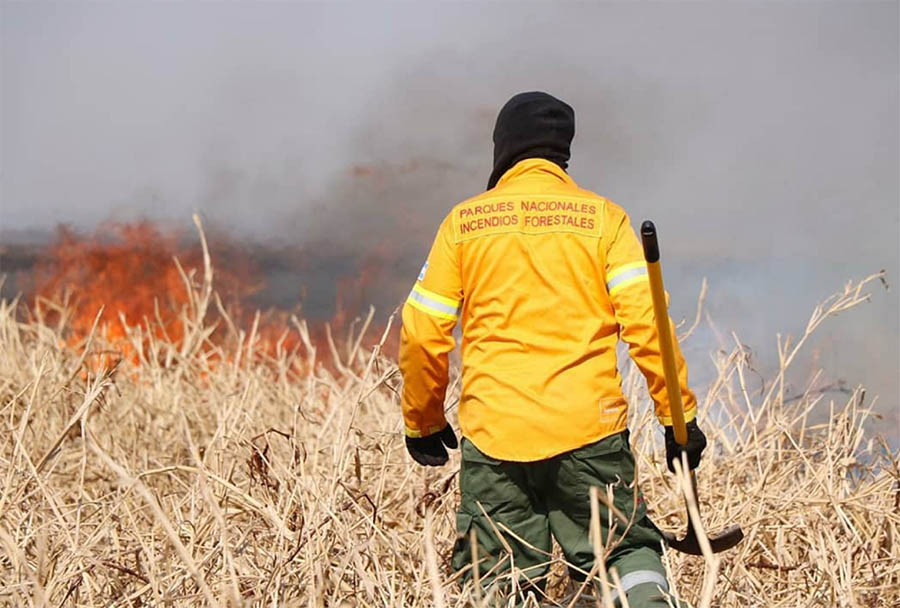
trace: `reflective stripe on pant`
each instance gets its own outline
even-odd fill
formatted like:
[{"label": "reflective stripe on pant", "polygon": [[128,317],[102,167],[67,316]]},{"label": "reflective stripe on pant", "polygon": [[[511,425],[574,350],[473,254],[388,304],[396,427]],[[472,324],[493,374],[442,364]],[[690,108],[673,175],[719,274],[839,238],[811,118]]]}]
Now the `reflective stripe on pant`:
[{"label": "reflective stripe on pant", "polygon": [[[627,589],[626,594],[632,608],[668,606],[665,597],[665,572],[660,559],[660,534],[647,517],[642,495],[631,487],[634,479],[634,463],[626,431],[581,448],[541,461],[525,463],[500,461],[483,454],[468,440],[463,440],[460,480],[461,502],[457,516],[458,539],[454,547],[453,566],[457,571],[465,569],[463,581],[472,580],[472,549],[469,538],[474,533],[478,543],[477,552],[481,582],[486,587],[496,582],[509,592],[513,584],[511,566],[515,567],[517,589],[525,591],[531,586],[541,588],[549,567],[552,546],[551,533],[562,548],[574,579],[582,581],[593,565],[594,556],[588,533],[590,522],[590,487],[598,486],[604,495],[608,485],[612,485],[613,503],[632,523],[625,537],[618,540],[628,527],[628,521],[613,520],[612,533],[617,544],[607,559],[607,569],[615,568]],[[606,542],[610,534],[608,509],[600,504],[601,537]]]},{"label": "reflective stripe on pant", "polygon": [[[669,590],[666,577],[661,573],[654,570],[637,570],[620,577],[620,589],[625,592],[627,596],[631,590],[641,586],[650,585],[657,587],[665,591]],[[611,599],[617,602],[619,595],[619,586],[611,591]]]}]

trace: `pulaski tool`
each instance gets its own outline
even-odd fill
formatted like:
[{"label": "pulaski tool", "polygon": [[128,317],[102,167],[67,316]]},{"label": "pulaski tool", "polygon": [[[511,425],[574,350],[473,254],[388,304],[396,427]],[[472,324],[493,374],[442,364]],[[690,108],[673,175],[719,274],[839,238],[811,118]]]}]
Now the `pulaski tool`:
[{"label": "pulaski tool", "polygon": [[[647,263],[655,320],[657,327],[667,393],[671,411],[675,440],[681,446],[685,446],[688,440],[688,436],[676,367],[672,334],[667,307],[660,263],[660,255],[655,225],[650,220],[642,222],[641,235],[645,258]],[[685,537],[679,540],[674,534],[662,532],[668,545],[678,551],[693,555],[702,555],[702,550],[689,511],[687,515],[688,528]],[[745,537],[739,525],[733,525],[717,535],[707,535],[713,553],[723,552],[737,545]],[[699,502],[694,471],[690,470],[690,479],[699,514]]]}]

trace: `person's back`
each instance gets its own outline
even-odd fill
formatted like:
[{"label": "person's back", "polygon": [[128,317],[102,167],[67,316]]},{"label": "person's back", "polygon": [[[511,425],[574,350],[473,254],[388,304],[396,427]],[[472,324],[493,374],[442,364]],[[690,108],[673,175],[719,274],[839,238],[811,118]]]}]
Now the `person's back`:
[{"label": "person's back", "polygon": [[625,429],[626,404],[621,392],[615,357],[619,329],[606,287],[607,230],[615,231],[618,226],[610,223],[623,213],[617,206],[593,193],[580,189],[558,165],[543,159],[527,159],[516,164],[492,190],[455,207],[441,230],[448,230],[458,249],[462,293],[462,332],[463,388],[459,414],[463,434],[488,454],[504,460],[533,461],[584,445]]},{"label": "person's back", "polygon": [[[494,134],[494,169],[486,192],[455,206],[442,222],[428,258],[404,306],[399,363],[404,379],[402,401],[408,451],[419,464],[440,465],[447,461],[446,447],[457,448],[455,435],[446,421],[443,406],[456,321],[462,322],[462,390],[458,414],[463,437],[458,533],[452,564],[470,580],[471,532],[478,538],[478,555],[485,557],[483,583],[491,583],[504,568],[501,553],[512,548],[517,567],[530,570],[523,580],[539,591],[552,536],[559,540],[576,580],[592,568],[594,556],[588,537],[590,487],[615,484],[615,505],[630,521],[617,522],[604,535],[627,530],[627,536],[607,561],[618,570],[632,607],[666,605],[656,589],[667,587],[659,556],[660,535],[647,517],[643,500],[633,501],[634,462],[628,443],[626,401],[621,391],[615,350],[619,337],[629,343],[631,355],[647,379],[658,417],[666,429],[668,461],[676,457],[650,295],[641,248],[625,212],[612,202],[578,187],[566,172],[575,114],[568,105],[542,92],[514,96],[500,112]],[[687,387],[687,371],[680,353],[676,353],[682,394],[691,436],[687,449],[691,468],[695,467],[706,442],[694,421],[697,401]],[[498,540],[496,523],[504,524],[514,535]],[[605,528],[608,516],[604,507],[601,517]]]}]

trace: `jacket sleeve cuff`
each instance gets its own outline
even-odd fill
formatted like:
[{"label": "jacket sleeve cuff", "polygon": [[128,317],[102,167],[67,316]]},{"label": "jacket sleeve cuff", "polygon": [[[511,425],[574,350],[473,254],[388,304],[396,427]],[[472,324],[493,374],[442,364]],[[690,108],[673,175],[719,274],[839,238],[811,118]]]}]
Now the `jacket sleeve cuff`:
[{"label": "jacket sleeve cuff", "polygon": [[[697,408],[695,407],[690,410],[685,412],[684,417],[685,423],[691,422],[696,419],[697,415]],[[663,426],[673,426],[673,420],[671,416],[661,416],[657,417]]]},{"label": "jacket sleeve cuff", "polygon": [[444,425],[436,426],[429,426],[424,429],[414,429],[405,425],[405,436],[411,438],[417,438],[426,437],[441,431],[446,426],[446,422]]}]

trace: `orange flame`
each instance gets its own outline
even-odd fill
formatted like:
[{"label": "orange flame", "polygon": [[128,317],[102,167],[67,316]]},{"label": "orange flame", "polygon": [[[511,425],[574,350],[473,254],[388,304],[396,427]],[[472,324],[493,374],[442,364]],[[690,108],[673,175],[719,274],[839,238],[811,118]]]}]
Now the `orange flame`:
[{"label": "orange flame", "polygon": [[[71,316],[66,323],[68,344],[77,345],[88,336],[98,311],[103,307],[100,330],[104,339],[118,350],[118,356],[138,364],[138,357],[128,335],[128,328],[137,326],[154,338],[178,345],[185,337],[184,315],[191,304],[185,279],[196,283],[202,270],[201,250],[198,246],[189,247],[179,232],[164,232],[154,223],[143,221],[129,224],[104,224],[91,236],[85,237],[65,228],[59,229],[57,241],[47,249],[37,265],[34,277],[34,306],[45,319],[61,314],[42,304],[67,296]],[[255,312],[247,299],[263,287],[262,274],[251,262],[238,245],[223,238],[216,239],[223,242],[212,251],[216,292],[222,296],[230,317],[246,329],[254,325]],[[336,310],[330,324],[334,334],[348,333],[365,305],[366,291],[376,273],[364,263],[356,277],[336,277],[337,290]],[[255,326],[259,351],[273,357],[279,352],[293,352],[302,346],[302,337],[290,321],[291,311],[275,309],[262,314]],[[333,364],[325,327],[316,327],[309,332],[319,360]],[[213,342],[222,340],[226,330],[220,328],[212,337]],[[110,356],[104,355],[94,366],[109,365]],[[385,346],[386,350],[396,348],[396,338],[392,337]],[[380,337],[382,328],[374,327],[372,334]]]}]

